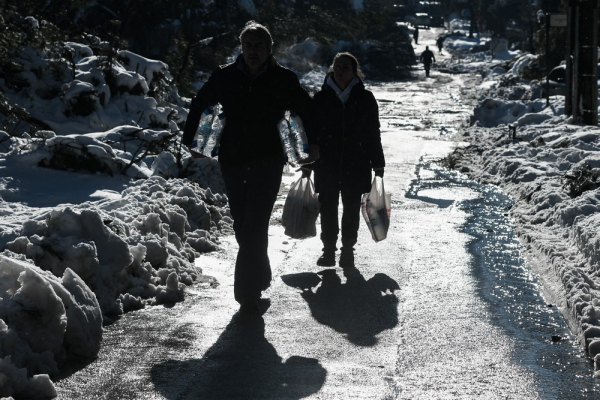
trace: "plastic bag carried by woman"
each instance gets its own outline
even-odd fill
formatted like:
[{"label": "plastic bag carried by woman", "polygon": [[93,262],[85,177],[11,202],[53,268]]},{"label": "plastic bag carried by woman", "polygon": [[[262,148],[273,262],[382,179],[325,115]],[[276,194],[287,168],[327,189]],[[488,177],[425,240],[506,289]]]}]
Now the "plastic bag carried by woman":
[{"label": "plastic bag carried by woman", "polygon": [[372,182],[371,191],[364,194],[362,198],[361,211],[374,240],[378,242],[386,238],[390,223],[391,203],[391,195],[385,192],[383,181],[381,177],[375,176]]},{"label": "plastic bag carried by woman", "polygon": [[316,221],[319,211],[318,201],[313,182],[310,178],[301,177],[291,185],[283,210],[282,220],[282,224],[285,228],[286,235],[296,239],[301,239],[316,236]]}]

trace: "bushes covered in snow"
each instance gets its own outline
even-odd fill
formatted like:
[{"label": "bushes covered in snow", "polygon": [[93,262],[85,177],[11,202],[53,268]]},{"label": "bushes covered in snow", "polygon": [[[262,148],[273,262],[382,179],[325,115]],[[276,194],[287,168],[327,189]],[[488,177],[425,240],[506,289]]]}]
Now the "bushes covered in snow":
[{"label": "bushes covered in snow", "polygon": [[10,111],[12,106],[0,107],[0,124],[17,136],[33,128],[50,128],[59,135],[85,133],[109,129],[121,125],[131,125],[143,128],[160,128],[174,131],[178,129],[176,123],[181,122],[186,115],[179,116],[179,111],[184,113],[183,105],[166,64],[160,61],[147,59],[125,50],[113,50],[110,44],[90,35],[82,37],[85,43],[65,42],[47,42],[39,23],[28,28],[28,40],[21,40],[21,46],[10,47],[11,59],[0,64],[0,70],[11,73],[0,81],[7,102],[19,105],[25,109],[26,118],[21,118]]}]

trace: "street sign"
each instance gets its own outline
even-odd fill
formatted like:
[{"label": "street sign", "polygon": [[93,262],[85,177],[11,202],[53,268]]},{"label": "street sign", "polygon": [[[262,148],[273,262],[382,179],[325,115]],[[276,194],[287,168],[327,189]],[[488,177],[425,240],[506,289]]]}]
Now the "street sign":
[{"label": "street sign", "polygon": [[551,14],[549,15],[550,19],[550,26],[553,27],[567,27],[567,15],[565,14]]}]

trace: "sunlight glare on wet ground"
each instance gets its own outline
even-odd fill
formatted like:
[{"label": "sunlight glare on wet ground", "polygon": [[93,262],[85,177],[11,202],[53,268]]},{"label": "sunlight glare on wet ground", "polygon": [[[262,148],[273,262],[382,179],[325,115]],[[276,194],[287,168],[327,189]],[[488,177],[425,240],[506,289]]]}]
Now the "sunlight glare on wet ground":
[{"label": "sunlight glare on wet ground", "polygon": [[397,397],[403,399],[447,398],[465,399],[483,398],[500,399],[589,399],[599,395],[589,362],[570,333],[558,309],[545,301],[541,286],[524,259],[508,213],[512,201],[492,186],[478,184],[455,172],[448,171],[426,160],[417,170],[417,175],[407,191],[404,222],[418,225],[406,226],[407,242],[423,250],[414,249],[414,259],[408,270],[401,300],[405,343],[399,350]]}]

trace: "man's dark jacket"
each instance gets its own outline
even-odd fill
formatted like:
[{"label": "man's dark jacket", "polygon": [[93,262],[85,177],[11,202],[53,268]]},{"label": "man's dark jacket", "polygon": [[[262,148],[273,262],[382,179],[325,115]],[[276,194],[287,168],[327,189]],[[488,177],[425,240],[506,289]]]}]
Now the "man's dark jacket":
[{"label": "man's dark jacket", "polygon": [[421,55],[420,57],[421,61],[425,64],[431,64],[432,62],[435,58],[433,52],[430,50],[425,50]]},{"label": "man's dark jacket", "polygon": [[363,193],[369,192],[371,185],[371,172],[373,168],[385,168],[385,161],[381,143],[378,105],[372,93],[366,90],[361,80],[352,88],[349,98],[344,105],[334,91],[327,83],[327,79],[321,90],[314,96],[317,119],[318,142],[320,149],[320,157],[315,163],[315,191],[320,192],[328,189],[343,188],[349,188],[359,190]]},{"label": "man's dark jacket", "polygon": [[219,161],[236,164],[257,163],[283,163],[284,155],[277,126],[287,109],[296,111],[304,123],[309,143],[315,143],[316,137],[312,128],[313,102],[308,94],[301,86],[295,73],[279,65],[274,58],[269,57],[265,71],[252,78],[239,68],[243,60],[241,54],[234,63],[219,67],[202,87],[192,101],[183,136],[183,144],[187,146],[193,141],[203,110],[207,107],[218,103],[222,105],[226,120],[225,127],[222,134],[219,152]]}]

